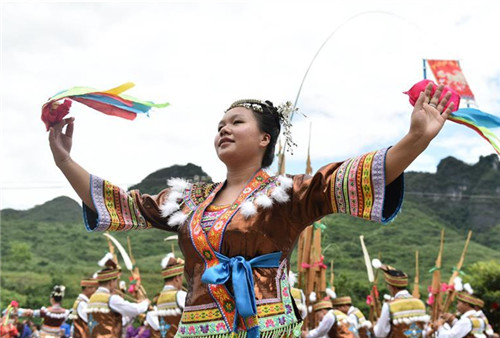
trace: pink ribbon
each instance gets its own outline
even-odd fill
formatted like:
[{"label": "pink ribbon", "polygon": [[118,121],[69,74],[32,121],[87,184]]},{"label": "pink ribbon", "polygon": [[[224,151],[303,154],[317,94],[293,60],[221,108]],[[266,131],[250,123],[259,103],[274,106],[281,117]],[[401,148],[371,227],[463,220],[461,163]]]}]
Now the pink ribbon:
[{"label": "pink ribbon", "polygon": [[427,299],[427,304],[429,305],[433,305],[434,303],[434,294],[431,293],[429,296],[428,301]]},{"label": "pink ribbon", "polygon": [[373,299],[372,299],[371,295],[368,295],[366,298],[366,303],[367,305],[371,305],[373,303]]},{"label": "pink ribbon", "polygon": [[441,286],[441,292],[454,291],[454,285],[452,284],[442,283]]}]

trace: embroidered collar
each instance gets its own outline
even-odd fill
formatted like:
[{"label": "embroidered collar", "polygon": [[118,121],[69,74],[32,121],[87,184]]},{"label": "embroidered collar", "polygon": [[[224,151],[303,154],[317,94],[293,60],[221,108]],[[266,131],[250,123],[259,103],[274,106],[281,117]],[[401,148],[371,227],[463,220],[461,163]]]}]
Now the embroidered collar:
[{"label": "embroidered collar", "polygon": [[395,294],[394,299],[405,298],[406,298],[410,296],[411,296],[407,290],[401,290]]},{"label": "embroidered collar", "polygon": [[110,290],[107,288],[101,286],[100,285],[96,291],[97,292],[110,293]]},{"label": "embroidered collar", "polygon": [[470,310],[466,312],[463,314],[462,314],[461,318],[467,318],[471,316],[475,316],[473,315],[477,312],[473,309],[471,310]]},{"label": "embroidered collar", "polygon": [[163,289],[162,290],[162,291],[175,290],[177,289],[173,286],[171,285],[164,285]]}]

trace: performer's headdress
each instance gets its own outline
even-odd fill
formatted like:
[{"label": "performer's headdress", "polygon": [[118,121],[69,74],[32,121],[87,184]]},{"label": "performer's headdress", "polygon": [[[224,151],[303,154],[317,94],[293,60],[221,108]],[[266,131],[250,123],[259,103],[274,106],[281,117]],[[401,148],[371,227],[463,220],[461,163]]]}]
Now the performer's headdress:
[{"label": "performer's headdress", "polygon": [[345,297],[340,297],[332,299],[331,300],[332,305],[334,306],[347,305],[351,305],[352,303],[351,297],[347,296],[343,296]]},{"label": "performer's headdress", "polygon": [[80,286],[85,287],[97,287],[98,285],[98,281],[93,277],[88,277],[90,278],[85,278],[81,279],[80,284]]},{"label": "performer's headdress", "polygon": [[480,299],[467,292],[463,291],[457,293],[457,299],[461,301],[469,304],[473,306],[477,306],[481,307],[484,306],[484,302]]},{"label": "performer's headdress", "polygon": [[179,275],[182,275],[184,271],[184,260],[175,257],[174,253],[169,253],[162,259],[161,264],[162,270],[161,274],[164,279],[169,279]]},{"label": "performer's headdress", "polygon": [[63,285],[55,285],[51,293],[51,297],[54,298],[58,298],[62,299],[64,297],[65,291],[65,286]]},{"label": "performer's headdress", "polygon": [[104,282],[116,279],[120,276],[121,272],[120,268],[113,259],[112,254],[108,252],[98,263],[98,265],[104,267],[103,269],[97,272],[96,278],[97,282]]},{"label": "performer's headdress", "polygon": [[265,114],[270,114],[274,117],[276,122],[278,126],[283,126],[284,129],[283,134],[285,138],[286,146],[288,147],[287,150],[292,151],[293,147],[297,145],[292,141],[291,128],[291,115],[295,112],[299,110],[293,106],[292,102],[288,101],[285,103],[275,107],[271,101],[264,101],[252,99],[244,99],[233,102],[225,112],[233,108],[238,107],[243,107],[251,110],[256,113]]},{"label": "performer's headdress", "polygon": [[372,266],[383,271],[384,275],[385,282],[389,285],[399,288],[404,288],[408,286],[408,276],[407,274],[388,265],[382,264],[380,260],[376,259],[372,259]]},{"label": "performer's headdress", "polygon": [[313,303],[312,309],[315,313],[316,312],[323,309],[331,309],[333,308],[331,300],[323,299],[318,301],[314,304]]}]

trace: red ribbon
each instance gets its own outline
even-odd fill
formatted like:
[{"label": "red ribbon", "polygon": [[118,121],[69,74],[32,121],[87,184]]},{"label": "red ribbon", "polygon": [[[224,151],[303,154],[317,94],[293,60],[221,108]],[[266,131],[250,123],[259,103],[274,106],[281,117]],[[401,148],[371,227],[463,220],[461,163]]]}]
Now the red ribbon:
[{"label": "red ribbon", "polygon": [[371,295],[368,295],[366,298],[366,303],[367,305],[371,305],[373,303],[373,299],[372,299]]},{"label": "red ribbon", "polygon": [[316,262],[311,265],[307,263],[303,262],[301,265],[302,268],[305,268],[318,267],[322,269],[327,269],[327,267],[324,263],[324,255],[323,257],[322,255],[320,260]]},{"label": "red ribbon", "polygon": [[454,291],[454,285],[452,284],[442,283],[441,286],[441,292]]}]

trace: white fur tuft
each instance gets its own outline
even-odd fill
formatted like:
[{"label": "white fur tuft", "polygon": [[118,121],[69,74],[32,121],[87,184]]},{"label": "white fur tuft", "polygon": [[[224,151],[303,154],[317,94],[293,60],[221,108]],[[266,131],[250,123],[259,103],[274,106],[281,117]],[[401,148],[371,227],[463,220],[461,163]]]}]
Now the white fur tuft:
[{"label": "white fur tuft", "polygon": [[382,265],[381,261],[378,259],[376,258],[372,260],[372,266],[377,269],[381,269],[380,268]]},{"label": "white fur tuft", "polygon": [[162,269],[165,269],[167,266],[170,259],[170,258],[174,258],[175,260],[175,257],[173,253],[169,253],[162,259],[161,264]]},{"label": "white fur tuft", "polygon": [[102,267],[105,267],[105,265],[108,260],[112,260],[113,259],[113,255],[111,253],[107,252],[105,256],[100,260],[99,260],[97,264]]},{"label": "white fur tuft", "polygon": [[160,209],[161,211],[161,216],[163,217],[167,217],[169,216],[176,211],[180,209],[180,206],[175,201],[171,201],[167,200],[165,204],[161,205]]},{"label": "white fur tuft", "polygon": [[182,211],[178,211],[172,215],[168,221],[168,225],[172,227],[175,226],[179,226],[181,225],[187,220],[188,216],[188,215],[183,213]]},{"label": "white fur tuft", "polygon": [[187,181],[181,178],[172,178],[167,181],[168,186],[170,186],[173,191],[182,192],[190,186],[190,183]]},{"label": "white fur tuft", "polygon": [[273,190],[270,197],[279,203],[284,203],[288,201],[289,200],[289,196],[283,188],[279,186],[276,186]]},{"label": "white fur tuft", "polygon": [[313,312],[313,310],[312,306],[309,306],[308,308],[308,312],[311,313]]},{"label": "white fur tuft", "polygon": [[297,274],[290,270],[288,275],[288,279],[289,281],[290,287],[294,287],[294,286],[297,281]]},{"label": "white fur tuft", "polygon": [[337,297],[337,296],[335,292],[335,291],[330,288],[326,288],[326,290],[325,290],[328,296],[332,299],[338,298]]},{"label": "white fur tuft", "polygon": [[126,289],[126,282],[122,280],[120,280],[119,284],[119,288],[123,290],[124,289]]},{"label": "white fur tuft", "polygon": [[459,292],[462,291],[463,291],[463,287],[464,287],[462,283],[462,279],[460,277],[456,277],[454,280],[454,289]]},{"label": "white fur tuft", "polygon": [[278,177],[278,181],[280,185],[285,191],[289,189],[293,186],[293,179],[289,177],[281,175],[281,176]]},{"label": "white fur tuft", "polygon": [[257,210],[253,202],[247,200],[243,203],[242,204],[240,208],[240,211],[245,218],[248,218],[256,214],[257,212]]},{"label": "white fur tuft", "polygon": [[315,292],[314,291],[310,293],[309,298],[310,302],[314,303],[315,302],[317,301],[317,297]]},{"label": "white fur tuft", "polygon": [[389,301],[393,299],[390,295],[386,294],[384,294],[384,299],[387,301]]},{"label": "white fur tuft", "polygon": [[255,200],[256,204],[261,207],[265,209],[265,208],[269,208],[271,207],[273,203],[272,200],[266,195],[261,193],[259,194],[258,194]]}]

